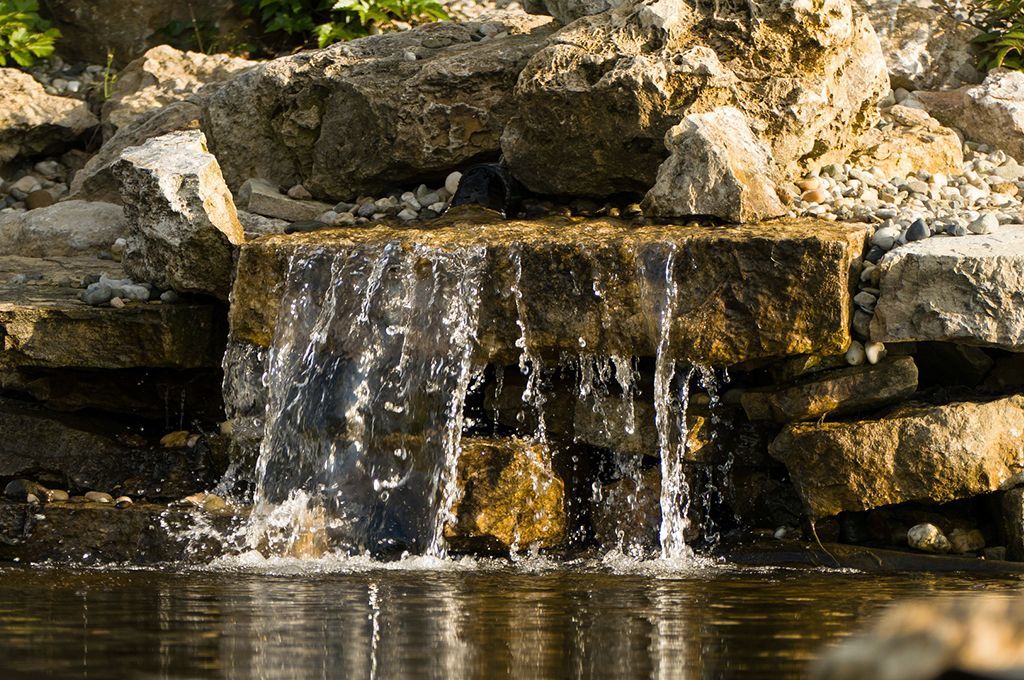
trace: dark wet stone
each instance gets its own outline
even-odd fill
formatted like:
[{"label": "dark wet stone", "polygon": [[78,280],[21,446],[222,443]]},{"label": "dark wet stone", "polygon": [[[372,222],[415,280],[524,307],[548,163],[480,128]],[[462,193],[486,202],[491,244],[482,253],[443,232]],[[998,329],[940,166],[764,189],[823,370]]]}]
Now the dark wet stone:
[{"label": "dark wet stone", "polygon": [[878,246],[872,246],[868,251],[864,258],[867,261],[876,264],[882,259],[886,252],[885,250]]},{"label": "dark wet stone", "polygon": [[4,496],[10,500],[19,501],[25,501],[29,495],[33,495],[39,498],[45,498],[47,489],[38,483],[25,479],[15,479],[8,483],[4,490]]},{"label": "dark wet stone", "polygon": [[331,226],[319,220],[309,220],[291,223],[285,230],[285,234],[302,233],[307,233],[329,228]]},{"label": "dark wet stone", "polygon": [[501,164],[485,164],[472,167],[464,172],[460,181],[458,190],[452,200],[451,207],[467,205],[476,205],[500,212],[506,217],[515,214],[521,199],[522,187]]},{"label": "dark wet stone", "polygon": [[924,220],[919,218],[913,222],[907,230],[906,239],[908,242],[912,242],[927,239],[931,234],[931,232]]}]

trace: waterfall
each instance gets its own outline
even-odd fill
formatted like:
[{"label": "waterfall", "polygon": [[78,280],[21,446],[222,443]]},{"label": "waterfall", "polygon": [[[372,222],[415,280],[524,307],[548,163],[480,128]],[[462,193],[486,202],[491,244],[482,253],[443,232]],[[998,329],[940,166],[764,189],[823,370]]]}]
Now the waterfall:
[{"label": "waterfall", "polygon": [[479,368],[472,361],[478,323],[483,246],[449,250],[393,242],[329,250],[313,247],[299,249],[290,259],[280,314],[263,381],[268,396],[257,465],[253,515],[247,539],[251,548],[267,547],[275,553],[294,554],[304,546],[328,545],[350,551],[396,552],[405,550],[444,555],[443,531],[455,501],[455,480],[466,395]]}]

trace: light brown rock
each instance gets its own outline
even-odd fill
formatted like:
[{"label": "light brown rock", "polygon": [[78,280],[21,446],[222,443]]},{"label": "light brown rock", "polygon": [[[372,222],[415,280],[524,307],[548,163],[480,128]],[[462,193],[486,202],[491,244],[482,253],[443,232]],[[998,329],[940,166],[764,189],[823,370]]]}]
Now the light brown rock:
[{"label": "light brown rock", "polygon": [[879,419],[817,424],[791,424],[771,443],[770,454],[785,464],[801,498],[813,517],[826,517],[850,510],[856,511],[911,501],[945,502],[1010,488],[1024,479],[1024,396],[1015,396],[984,403],[959,402],[940,406],[905,406]]},{"label": "light brown rock", "polygon": [[10,68],[0,68],[0,90],[3,94],[3,103],[0,107],[0,166],[19,156],[32,156],[40,154],[52,146],[68,143],[97,125],[98,121],[90,111],[86,102],[75,99],[49,95],[32,76],[22,71]]},{"label": "light brown rock", "polygon": [[963,157],[962,144],[959,136],[954,130],[944,127],[926,112],[919,109],[896,105],[883,112],[883,118],[891,124],[883,128],[874,128],[862,138],[863,148],[852,155],[854,162],[863,167],[878,167],[886,177],[904,177],[920,171],[951,176],[962,173]]}]

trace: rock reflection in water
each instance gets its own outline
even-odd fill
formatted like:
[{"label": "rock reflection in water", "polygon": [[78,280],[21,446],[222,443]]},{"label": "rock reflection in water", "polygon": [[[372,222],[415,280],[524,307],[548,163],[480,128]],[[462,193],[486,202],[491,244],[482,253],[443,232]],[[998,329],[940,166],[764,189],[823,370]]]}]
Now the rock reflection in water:
[{"label": "rock reflection in water", "polygon": [[550,564],[515,569],[488,563],[448,563],[429,570],[412,570],[356,562],[320,565],[320,569],[366,569],[355,573],[311,573],[315,563],[288,563],[276,574],[212,573],[0,571],[0,676],[39,675],[74,677],[108,675],[117,667],[135,677],[316,678],[367,678],[802,677],[810,661],[831,641],[857,627],[863,618],[898,599],[972,588],[1012,592],[1020,582],[779,572],[771,575],[711,569],[691,574],[550,571]]}]

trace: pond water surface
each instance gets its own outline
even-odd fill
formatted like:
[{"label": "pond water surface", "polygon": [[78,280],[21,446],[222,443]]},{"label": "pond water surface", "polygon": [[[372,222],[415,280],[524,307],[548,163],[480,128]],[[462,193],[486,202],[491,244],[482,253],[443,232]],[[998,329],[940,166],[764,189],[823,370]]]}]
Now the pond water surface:
[{"label": "pond water surface", "polygon": [[602,564],[559,565],[532,559],[516,565],[466,560],[443,563],[413,560],[385,566],[355,559],[308,563],[241,560],[202,570],[159,570],[0,566],[0,677],[165,678],[644,678],[804,677],[809,660],[884,608],[908,597],[942,597],[967,591],[999,591],[1010,595],[1024,591],[1022,580],[939,576],[880,576],[837,572],[743,569],[721,566],[675,569],[654,565],[617,568]]}]

